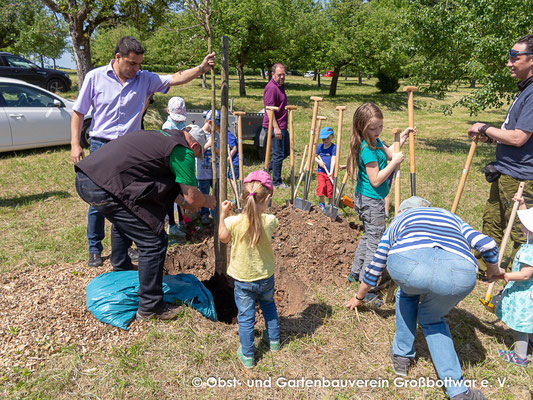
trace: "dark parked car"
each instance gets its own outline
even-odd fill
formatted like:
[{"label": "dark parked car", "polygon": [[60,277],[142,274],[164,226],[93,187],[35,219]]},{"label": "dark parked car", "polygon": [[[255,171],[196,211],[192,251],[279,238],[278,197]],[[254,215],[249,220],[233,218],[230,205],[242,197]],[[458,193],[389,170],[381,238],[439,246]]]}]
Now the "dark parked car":
[{"label": "dark parked car", "polygon": [[58,70],[42,68],[22,57],[4,52],[0,52],[0,77],[12,78],[22,80],[28,83],[40,86],[52,92],[62,92],[69,91],[71,87],[71,81],[67,73]]}]

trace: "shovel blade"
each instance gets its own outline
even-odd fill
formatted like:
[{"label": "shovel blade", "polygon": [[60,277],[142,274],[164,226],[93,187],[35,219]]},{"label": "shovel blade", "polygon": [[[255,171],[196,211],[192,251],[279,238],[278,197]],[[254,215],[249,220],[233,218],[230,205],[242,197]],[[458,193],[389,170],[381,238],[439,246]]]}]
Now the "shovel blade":
[{"label": "shovel blade", "polygon": [[338,213],[338,207],[336,207],[332,205],[327,205],[325,209],[325,215],[331,219],[333,221],[335,221],[337,217]]},{"label": "shovel blade", "polygon": [[493,313],[495,313],[495,306],[492,302],[491,304],[490,297],[488,300],[484,298],[480,299],[480,301],[483,305],[484,305],[487,310]]},{"label": "shovel blade", "polygon": [[300,198],[295,198],[294,201],[294,209],[300,209],[304,211],[310,211],[311,207],[311,202]]}]

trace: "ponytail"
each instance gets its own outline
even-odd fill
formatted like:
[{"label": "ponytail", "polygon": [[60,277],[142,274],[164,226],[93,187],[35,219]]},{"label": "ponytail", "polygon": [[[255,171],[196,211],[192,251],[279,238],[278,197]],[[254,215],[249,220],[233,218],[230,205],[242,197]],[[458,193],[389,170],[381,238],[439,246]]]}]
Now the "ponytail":
[{"label": "ponytail", "polygon": [[246,216],[249,224],[244,236],[248,235],[249,241],[249,247],[254,247],[258,242],[263,230],[260,211],[259,213],[259,205],[267,201],[269,195],[272,195],[272,191],[268,189],[259,182],[257,181],[244,183],[244,188],[242,196],[243,212]]}]

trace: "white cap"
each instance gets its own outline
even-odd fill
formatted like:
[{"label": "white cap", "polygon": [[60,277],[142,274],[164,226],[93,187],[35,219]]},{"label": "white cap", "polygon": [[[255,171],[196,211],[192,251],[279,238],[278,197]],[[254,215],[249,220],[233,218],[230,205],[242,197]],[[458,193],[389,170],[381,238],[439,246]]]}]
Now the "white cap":
[{"label": "white cap", "polygon": [[519,210],[518,209],[517,214],[521,222],[528,231],[533,232],[533,208],[528,208],[530,209],[523,210]]}]

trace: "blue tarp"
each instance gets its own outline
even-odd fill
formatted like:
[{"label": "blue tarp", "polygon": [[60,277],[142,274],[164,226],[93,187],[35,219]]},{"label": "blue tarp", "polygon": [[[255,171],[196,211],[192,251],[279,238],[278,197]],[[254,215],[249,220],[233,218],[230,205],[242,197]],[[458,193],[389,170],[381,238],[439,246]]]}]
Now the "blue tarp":
[{"label": "blue tarp", "polygon": [[[86,291],[86,301],[88,309],[99,321],[127,330],[130,323],[134,318],[138,307],[139,300],[137,295],[139,284],[138,271],[119,271],[106,273],[98,276],[89,282]],[[188,274],[181,274],[177,275],[164,275],[163,280],[164,302],[172,303],[178,300],[195,309],[207,318],[213,321],[217,320],[212,294],[195,276]]]}]

